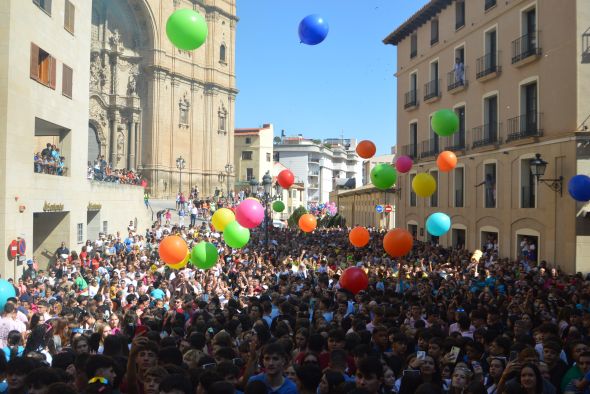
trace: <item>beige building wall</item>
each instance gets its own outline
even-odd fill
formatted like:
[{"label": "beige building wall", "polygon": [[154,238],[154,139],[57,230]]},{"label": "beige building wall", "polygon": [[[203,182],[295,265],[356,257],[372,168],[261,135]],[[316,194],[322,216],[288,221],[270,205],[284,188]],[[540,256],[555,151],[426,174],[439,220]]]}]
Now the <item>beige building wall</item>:
[{"label": "beige building wall", "polygon": [[[73,34],[64,29],[64,1],[54,1],[49,14],[30,1],[6,0],[0,3],[0,139],[2,150],[0,156],[0,250],[7,251],[10,242],[18,238],[24,239],[28,245],[24,258],[37,257],[42,266],[48,262],[47,251],[53,253],[61,241],[65,241],[69,248],[79,250],[89,235],[106,224],[108,231],[125,230],[130,220],[136,220],[142,229],[150,224],[150,217],[142,202],[143,188],[93,182],[86,180],[88,112],[89,107],[88,84],[90,65],[89,57],[90,49],[91,4],[85,1],[71,0],[75,8],[75,28]],[[38,139],[59,140],[68,170],[66,177],[33,173],[33,156]],[[30,77],[32,42],[55,58],[55,89],[41,84]],[[5,259],[0,268],[1,277],[14,277],[22,271],[22,262]],[[63,64],[73,69],[73,86],[71,99],[62,94]],[[77,233],[79,223],[81,232],[81,242]]]},{"label": "beige building wall", "polygon": [[[501,255],[516,258],[519,253],[519,244],[523,236],[536,237],[538,258],[560,266],[568,272],[590,269],[582,257],[589,254],[587,238],[580,238],[580,218],[576,219],[576,202],[567,194],[567,181],[580,171],[578,161],[584,153],[578,146],[587,144],[587,126],[590,113],[588,98],[588,37],[583,38],[587,28],[590,3],[583,1],[499,1],[486,11],[483,1],[465,1],[465,25],[456,29],[456,8],[460,2],[450,0],[441,2],[431,2],[385,39],[384,43],[397,45],[398,110],[397,133],[398,154],[416,156],[412,173],[398,177],[401,190],[398,213],[399,227],[419,229],[418,238],[426,239],[425,220],[432,212],[441,211],[451,215],[454,230],[440,238],[441,245],[455,245],[464,230],[466,247],[470,249],[478,248],[489,234],[497,233]],[[438,202],[418,197],[414,207],[410,179],[416,173],[436,170],[436,153],[448,148],[454,150],[459,158],[458,171],[438,174]],[[464,138],[440,138],[437,147],[429,127],[430,117],[437,109],[464,107]],[[526,160],[534,159],[536,152],[548,163],[544,179],[564,177],[562,194],[553,191],[543,183],[527,183],[528,171]],[[536,43],[528,54],[521,38],[526,32],[525,12],[535,8]],[[465,86],[453,89],[454,66],[457,49],[464,48]],[[486,98],[497,96],[497,139],[485,141],[490,122],[490,107],[486,107]],[[496,203],[486,208],[486,184],[475,187],[486,179],[485,174],[495,164],[496,180],[493,187]],[[491,52],[488,34],[493,30],[497,31],[497,72],[481,57]],[[525,87],[536,83],[535,116],[527,116]],[[433,80],[432,62],[439,63],[439,91],[426,97]],[[412,106],[411,76],[417,74],[417,104]],[[417,34],[417,56],[411,57],[412,33]],[[438,41],[432,39],[432,22],[438,19]],[[412,141],[411,124],[417,125],[417,140]],[[458,179],[463,171],[463,187]],[[528,189],[533,192],[530,205]],[[532,126],[526,119],[534,119]]]},{"label": "beige building wall", "polygon": [[267,171],[272,173],[273,165],[273,143],[274,129],[272,124],[265,124],[260,128],[236,129],[234,132],[234,159],[235,167],[236,185],[247,187],[249,179],[248,176],[250,170],[251,172],[251,177],[259,182]]},{"label": "beige building wall", "polygon": [[[375,188],[372,184],[370,184],[351,190],[341,190],[330,192],[330,201],[335,202],[338,208],[338,213],[345,218],[347,227],[353,227],[358,226],[371,227],[379,229],[390,229],[396,227],[396,217],[395,194],[391,191],[386,192]],[[388,213],[383,212],[381,213],[377,212],[377,206],[385,207],[387,205],[392,206],[392,212]]]}]

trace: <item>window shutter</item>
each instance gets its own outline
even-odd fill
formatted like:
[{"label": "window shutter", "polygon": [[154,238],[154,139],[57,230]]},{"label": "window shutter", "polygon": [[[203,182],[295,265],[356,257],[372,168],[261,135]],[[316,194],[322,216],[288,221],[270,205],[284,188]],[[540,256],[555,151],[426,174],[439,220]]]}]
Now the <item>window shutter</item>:
[{"label": "window shutter", "polygon": [[64,64],[63,63],[62,85],[62,94],[68,98],[72,98],[73,80],[73,70],[68,66]]},{"label": "window shutter", "polygon": [[74,33],[75,15],[75,8],[73,4],[68,0],[66,0],[65,6],[64,27],[66,30],[73,34]]},{"label": "window shutter", "polygon": [[53,57],[49,55],[49,86],[50,88],[55,90],[56,86],[56,59]]},{"label": "window shutter", "polygon": [[30,69],[30,77],[33,79],[38,80],[39,76],[39,64],[38,66],[39,60],[39,47],[37,46],[33,43],[31,43]]}]

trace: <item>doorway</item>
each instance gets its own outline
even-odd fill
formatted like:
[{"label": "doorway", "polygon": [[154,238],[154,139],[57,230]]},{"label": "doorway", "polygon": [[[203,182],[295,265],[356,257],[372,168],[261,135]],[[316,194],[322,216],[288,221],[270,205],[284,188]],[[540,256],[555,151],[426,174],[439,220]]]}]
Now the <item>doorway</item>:
[{"label": "doorway", "polygon": [[69,245],[70,235],[70,217],[69,212],[35,212],[33,215],[33,256],[38,258],[39,268],[45,269],[50,264],[55,262],[54,257],[55,250],[61,245],[61,242],[65,242],[67,247],[71,249],[71,245]]}]

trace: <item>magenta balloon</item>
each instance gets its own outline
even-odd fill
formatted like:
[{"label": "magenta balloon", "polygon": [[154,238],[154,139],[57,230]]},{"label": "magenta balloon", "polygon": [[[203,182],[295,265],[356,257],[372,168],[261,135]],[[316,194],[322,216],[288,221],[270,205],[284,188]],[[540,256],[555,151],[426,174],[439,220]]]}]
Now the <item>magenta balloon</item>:
[{"label": "magenta balloon", "polygon": [[396,169],[401,173],[406,173],[410,171],[413,165],[413,160],[408,156],[401,156],[396,160],[395,165]]},{"label": "magenta balloon", "polygon": [[252,199],[246,199],[239,204],[236,209],[236,219],[240,225],[244,227],[249,229],[254,228],[261,224],[264,219],[264,209],[262,205],[257,201]]}]

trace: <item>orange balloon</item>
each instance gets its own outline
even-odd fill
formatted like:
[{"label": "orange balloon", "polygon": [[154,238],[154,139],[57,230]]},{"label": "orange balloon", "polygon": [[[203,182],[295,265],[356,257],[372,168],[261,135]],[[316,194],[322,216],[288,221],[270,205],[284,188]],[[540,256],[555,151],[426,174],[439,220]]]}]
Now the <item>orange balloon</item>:
[{"label": "orange balloon", "polygon": [[160,258],[167,264],[177,264],[185,259],[188,252],[188,247],[184,239],[179,236],[171,235],[163,239],[159,245],[158,249]]},{"label": "orange balloon", "polygon": [[300,229],[305,232],[312,232],[317,226],[317,221],[314,215],[310,214],[305,214],[300,217],[300,218],[298,222],[299,226]]},{"label": "orange balloon", "polygon": [[456,167],[457,163],[457,158],[454,152],[450,151],[442,151],[438,156],[436,162],[438,167],[440,171],[444,172],[448,172],[452,170]]},{"label": "orange balloon", "polygon": [[368,244],[370,240],[370,236],[369,232],[366,228],[358,226],[352,229],[349,234],[349,239],[352,245],[356,247],[363,247]]},{"label": "orange balloon", "polygon": [[361,158],[368,159],[374,156],[376,152],[376,148],[375,144],[371,141],[367,140],[363,140],[357,145],[356,150],[357,153]]},{"label": "orange balloon", "polygon": [[383,245],[386,252],[392,257],[400,257],[405,255],[411,251],[413,244],[413,239],[412,234],[406,230],[397,228],[396,229],[390,230],[385,236],[383,240]]}]

